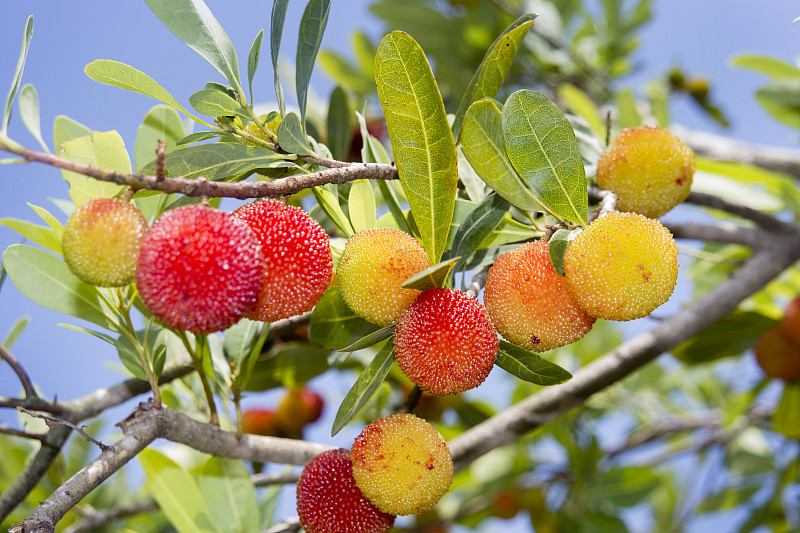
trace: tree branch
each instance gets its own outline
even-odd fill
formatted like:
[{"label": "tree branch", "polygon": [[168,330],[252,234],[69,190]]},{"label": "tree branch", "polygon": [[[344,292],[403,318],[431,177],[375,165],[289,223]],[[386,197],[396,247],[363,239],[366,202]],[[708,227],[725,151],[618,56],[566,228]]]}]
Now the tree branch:
[{"label": "tree branch", "polygon": [[5,360],[17,375],[23,387],[27,399],[36,399],[38,396],[32,383],[27,373],[20,363],[6,347],[0,344],[0,360]]},{"label": "tree branch", "polygon": [[159,510],[157,503],[153,499],[134,503],[127,507],[106,509],[92,512],[81,521],[66,528],[62,533],[80,533],[102,527],[118,519],[141,514],[155,512]]}]

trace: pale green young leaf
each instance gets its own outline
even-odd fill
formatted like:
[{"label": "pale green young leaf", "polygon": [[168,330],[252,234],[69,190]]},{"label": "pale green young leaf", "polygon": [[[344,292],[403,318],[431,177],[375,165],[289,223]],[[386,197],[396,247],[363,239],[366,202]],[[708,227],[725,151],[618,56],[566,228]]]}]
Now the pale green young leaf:
[{"label": "pale green young leaf", "polygon": [[3,265],[11,280],[20,292],[35,303],[56,311],[90,322],[111,330],[114,312],[102,299],[99,289],[80,280],[71,272],[65,263],[48,252],[25,245],[12,245],[3,253]]},{"label": "pale green young leaf", "polygon": [[443,102],[430,67],[422,49],[408,34],[395,30],[381,41],[375,61],[375,74],[378,91],[400,179],[418,227],[423,246],[433,264],[438,263],[445,248],[453,212],[458,180],[455,144],[445,112]]},{"label": "pale green young leaf", "polygon": [[44,208],[28,203],[28,206],[32,208],[49,227],[57,234],[60,240],[63,233],[64,226],[51,213]]},{"label": "pale green young leaf", "polygon": [[460,256],[456,256],[425,269],[406,279],[401,285],[402,288],[424,291],[432,288],[443,287],[451,271],[461,258]]},{"label": "pale green young leaf", "polygon": [[145,0],[148,6],[171,32],[210,63],[224,77],[237,93],[242,94],[238,61],[235,50],[229,38],[206,4],[201,0]]},{"label": "pale green young leaf", "polygon": [[216,525],[217,531],[223,531],[227,533],[248,533],[259,531],[260,515],[256,491],[249,472],[240,460],[216,457],[210,457],[197,476],[198,486],[208,509]]},{"label": "pale green young leaf", "polygon": [[328,288],[313,310],[310,321],[309,340],[313,343],[329,348],[337,349],[348,346],[368,335],[381,329],[379,325],[372,324],[353,313],[341,297],[339,286]]},{"label": "pale green young leaf", "polygon": [[353,181],[348,198],[348,208],[350,221],[355,232],[377,227],[376,204],[374,191],[370,181],[366,179]]},{"label": "pale green young leaf", "polygon": [[364,117],[359,111],[355,112],[359,125],[362,138],[368,140],[363,142],[361,152],[362,162],[369,163],[382,163],[386,164],[391,163],[391,158],[384,146],[379,140],[369,133],[369,130]]},{"label": "pale green young leaf", "polygon": [[32,84],[26,84],[20,91],[18,106],[20,111],[20,116],[24,124],[28,130],[42,147],[45,152],[49,152],[49,148],[42,137],[41,130],[39,101],[37,92]]},{"label": "pale green young leaf", "polygon": [[30,316],[23,316],[13,325],[6,337],[0,344],[9,350],[13,348],[13,346],[19,337],[30,322]]},{"label": "pale green young leaf", "polygon": [[4,218],[0,220],[0,225],[3,225],[22,235],[24,238],[34,242],[49,250],[61,255],[61,234],[49,227],[42,226],[23,220],[11,218]]},{"label": "pale green young leaf", "polygon": [[280,82],[278,60],[284,23],[289,0],[274,0],[271,16],[271,34],[270,38],[271,50],[271,56],[274,74],[274,87],[281,117],[285,116],[285,100]]},{"label": "pale green young leaf", "polygon": [[186,136],[183,124],[177,112],[169,107],[159,105],[152,108],[146,115],[142,123],[138,128],[134,149],[134,164],[137,171],[141,170],[144,166],[156,160],[156,150],[158,146],[158,140],[163,139],[166,143],[166,153],[168,154],[176,149],[178,141]]},{"label": "pale green young leaf", "polygon": [[534,353],[500,339],[500,344],[496,364],[513,375],[521,379],[541,386],[556,385],[569,380],[572,376],[568,371]]},{"label": "pale green young leaf", "polygon": [[12,111],[14,100],[19,90],[26,60],[32,38],[33,28],[33,16],[31,15],[27,19],[23,33],[22,44],[18,60],[11,87],[8,94],[4,108],[2,122],[0,125],[0,134],[6,135]]},{"label": "pale green young leaf", "polygon": [[549,241],[548,246],[548,255],[556,273],[560,276],[564,277],[564,255],[570,243],[578,234],[577,230],[558,229],[553,235]]},{"label": "pale green young leaf", "polygon": [[148,481],[146,488],[153,496],[162,511],[175,529],[180,533],[215,533],[222,530],[217,529],[201,492],[196,481],[186,469],[160,452],[149,447],[137,454]]},{"label": "pale green young leaf", "polygon": [[583,118],[589,125],[593,133],[599,138],[605,138],[605,124],[600,112],[596,105],[586,93],[573,85],[564,83],[558,87],[558,96],[567,108],[573,113]]},{"label": "pale green young leaf", "polygon": [[195,110],[201,114],[209,116],[238,116],[246,119],[250,117],[245,109],[235,100],[226,93],[213,89],[206,88],[192,94],[189,98],[190,103]]},{"label": "pale green young leaf", "polygon": [[53,133],[54,135],[54,149],[57,154],[62,154],[62,143],[91,134],[91,129],[64,115],[58,115],[54,121]]},{"label": "pale green young leaf", "polygon": [[331,94],[328,111],[327,120],[328,145],[334,158],[342,161],[346,159],[350,149],[353,135],[352,126],[352,113],[349,100],[347,94],[341,86],[337,86]]},{"label": "pale green young leaf", "polygon": [[[165,157],[165,172],[167,177],[182,177],[191,179],[202,176],[210,180],[219,180],[251,172],[261,168],[269,168],[281,164],[284,160],[283,156],[264,148],[255,146],[248,146],[238,143],[220,143],[199,144],[178,148]],[[140,171],[146,174],[154,173],[154,164],[150,163]]]},{"label": "pale green young leaf", "polygon": [[456,113],[452,128],[454,138],[459,139],[464,118],[468,109],[472,103],[487,97],[491,98],[495,97],[505,78],[516,54],[533,23],[536,14],[525,14],[517,19],[503,31],[489,48],[469,83]]},{"label": "pale green young leaf", "polygon": [[263,331],[268,325],[264,323],[243,318],[236,324],[225,331],[224,338],[224,348],[227,355],[231,361],[238,365],[251,353],[254,346],[258,341]]},{"label": "pale green young leaf", "polygon": [[334,224],[348,237],[355,233],[350,221],[345,214],[340,205],[337,196],[323,186],[316,186],[311,189],[320,207]]},{"label": "pale green young leaf", "polygon": [[335,435],[351,421],[369,401],[390,371],[395,359],[393,351],[393,341],[389,340],[376,355],[371,362],[360,375],[353,386],[343,400],[336,415],[332,429],[331,436]]},{"label": "pale green young leaf", "polygon": [[[122,138],[116,130],[107,132],[93,132],[89,135],[63,143],[61,156],[70,160],[101,168],[113,170],[124,173],[131,173],[131,163]],[[69,193],[74,205],[78,207],[90,199],[100,197],[114,197],[125,187],[112,183],[94,179],[62,168],[62,174],[64,178],[70,185]]]},{"label": "pale green young leaf", "polygon": [[777,58],[756,54],[746,54],[732,58],[731,65],[748,69],[765,75],[773,79],[790,78],[800,78],[800,70],[794,66]]},{"label": "pale green young leaf", "polygon": [[316,155],[309,144],[307,139],[300,119],[296,113],[290,112],[285,117],[278,127],[277,132],[278,143],[282,149],[289,153],[312,156]]},{"label": "pale green young leaf", "polygon": [[330,0],[309,0],[300,22],[295,68],[296,68],[296,78],[295,82],[297,95],[297,100],[300,113],[301,124],[305,124],[308,91],[311,76],[327,22],[330,6]]},{"label": "pale green young leaf", "polygon": [[474,170],[485,183],[514,206],[525,211],[542,211],[547,209],[534,191],[521,177],[514,168],[505,151],[502,134],[502,114],[493,101],[485,99],[474,103],[467,112],[461,133],[462,151]]},{"label": "pale green young leaf", "polygon": [[[617,122],[620,128],[634,128],[642,125],[642,119],[637,107],[636,99],[631,89],[625,89],[616,93],[615,100],[617,107]],[[598,138],[605,139],[605,133]]]},{"label": "pale green young leaf", "polygon": [[778,406],[773,415],[772,420],[775,430],[792,439],[800,439],[800,382],[795,381],[785,384],[783,394]]},{"label": "pale green young leaf", "polygon": [[584,226],[588,225],[587,218],[588,205],[587,184],[583,163],[573,129],[559,108],[543,94],[528,90],[520,90],[510,96],[502,110],[502,126],[505,149],[512,164],[525,181],[554,213],[563,219]]},{"label": "pale green young leaf", "polygon": [[253,99],[252,82],[259,63],[261,49],[261,45],[264,33],[264,29],[261,29],[254,40],[253,45],[252,43],[248,57],[248,92],[251,102]]},{"label": "pale green young leaf", "polygon": [[395,326],[388,326],[369,334],[348,346],[337,349],[341,352],[351,352],[364,349],[372,346],[388,338],[394,334]]},{"label": "pale green young leaf", "polygon": [[374,79],[374,59],[377,51],[369,37],[360,31],[354,31],[352,38],[352,47],[366,76],[370,79]]}]

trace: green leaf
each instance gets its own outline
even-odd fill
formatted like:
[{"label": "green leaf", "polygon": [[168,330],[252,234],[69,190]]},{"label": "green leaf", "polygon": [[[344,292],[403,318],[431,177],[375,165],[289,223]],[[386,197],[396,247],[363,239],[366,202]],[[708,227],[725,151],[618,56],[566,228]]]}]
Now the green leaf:
[{"label": "green leaf", "polygon": [[148,481],[146,488],[153,496],[160,508],[172,525],[180,533],[215,533],[222,530],[217,529],[197,483],[186,469],[160,452],[148,447],[139,453],[138,457],[141,463]]},{"label": "green leaf", "polygon": [[503,221],[508,212],[510,205],[505,199],[496,194],[490,194],[468,214],[456,231],[451,249],[451,255],[469,258]]},{"label": "green leaf", "polygon": [[534,353],[500,339],[496,364],[504,370],[521,379],[541,386],[556,385],[568,381],[572,376],[569,372],[554,363],[546,360]]},{"label": "green leaf", "polygon": [[[210,180],[219,180],[252,172],[260,168],[267,168],[276,166],[284,161],[283,156],[265,148],[234,143],[222,142],[187,146],[176,149],[165,158],[165,169],[167,177],[183,177],[191,179],[202,176]],[[147,174],[154,174],[154,164],[150,163],[140,171]]]},{"label": "green leaf", "polygon": [[61,234],[51,228],[34,224],[28,221],[10,218],[0,219],[1,224],[15,231],[27,239],[32,241],[60,255],[61,255]]},{"label": "green leaf", "polygon": [[747,485],[743,486],[729,486],[717,492],[707,495],[696,509],[696,513],[700,514],[737,508],[741,505],[751,502],[753,497],[758,490],[762,488],[761,485]]},{"label": "green leaf", "polygon": [[[531,239],[540,236],[541,232],[535,230],[528,226],[513,219],[510,214],[506,214],[498,226],[491,232],[489,236],[478,245],[479,249],[487,248],[511,242],[517,242]],[[451,230],[448,236],[448,246],[452,249],[457,231],[464,223],[471,212],[475,209],[478,204],[464,199],[457,199],[456,202]]]},{"label": "green leaf", "polygon": [[271,35],[270,39],[271,49],[271,56],[274,73],[274,86],[279,107],[281,117],[285,116],[285,100],[280,83],[278,59],[285,18],[289,0],[274,0],[273,9],[271,15]]},{"label": "green leaf", "polygon": [[573,129],[559,108],[541,93],[528,90],[520,90],[510,96],[502,111],[502,126],[505,149],[511,162],[525,181],[554,213],[566,220],[586,227],[588,206],[587,184],[583,163]]},{"label": "green leaf", "polygon": [[233,533],[250,533],[260,530],[260,514],[255,487],[247,469],[240,460],[215,457],[211,457],[206,463],[198,474],[197,479],[200,491],[207,507],[216,525],[217,531],[223,531]]},{"label": "green leaf", "polygon": [[158,100],[167,105],[182,112],[189,116],[193,116],[186,111],[170,93],[148,75],[126,64],[115,61],[102,59],[90,62],[84,69],[88,77],[98,82],[114,86],[148,96]]},{"label": "green leaf", "polygon": [[[214,138],[221,137],[226,137],[226,134],[214,131],[200,131],[188,135],[180,139],[175,143],[178,145],[190,144],[192,143]],[[232,135],[228,137],[232,140],[236,140],[236,137]]]},{"label": "green leaf", "polygon": [[[147,382],[147,375],[144,369],[142,359],[136,346],[125,336],[121,336],[115,340],[112,340],[117,349],[118,357],[125,368],[135,377]],[[84,331],[101,338],[99,333],[86,330]]]},{"label": "green leaf", "polygon": [[168,154],[176,149],[178,141],[186,136],[185,130],[180,117],[174,109],[159,105],[152,108],[146,115],[142,124],[138,127],[134,150],[134,164],[137,171],[141,169],[156,159],[156,152],[159,140],[163,139],[166,143],[166,153]]},{"label": "green leaf", "polygon": [[384,37],[378,49],[375,62],[375,74],[378,91],[401,182],[419,230],[422,243],[432,263],[438,263],[445,249],[454,207],[457,185],[457,159],[454,140],[446,115],[442,99],[429,65],[422,49],[408,34],[396,31]]},{"label": "green leaf", "polygon": [[27,84],[21,88],[18,102],[21,119],[28,130],[42,147],[45,152],[49,152],[49,148],[43,139],[41,134],[40,115],[39,101],[37,93],[33,85]]},{"label": "green leaf", "polygon": [[765,75],[773,79],[790,78],[800,78],[800,70],[792,65],[778,59],[767,56],[754,54],[745,54],[734,58],[731,62],[732,65],[748,69]]},{"label": "green leaf", "polygon": [[363,115],[357,111],[355,113],[359,123],[362,139],[367,139],[362,144],[361,154],[363,163],[382,163],[386,164],[391,163],[391,159],[383,144],[370,133]]},{"label": "green leaf", "polygon": [[376,344],[386,339],[394,334],[395,326],[388,326],[369,334],[350,345],[339,349],[340,352],[351,352],[367,348]]},{"label": "green leaf", "polygon": [[348,203],[349,218],[355,232],[377,227],[376,205],[375,196],[370,180],[363,179],[353,181],[349,194]]},{"label": "green leaf", "polygon": [[302,155],[308,155],[312,156],[316,155],[309,144],[303,129],[300,119],[296,113],[290,112],[285,117],[278,127],[277,133],[278,142],[282,149],[287,152]]},{"label": "green leaf", "polygon": [[702,364],[728,357],[737,356],[751,348],[761,335],[778,323],[773,319],[758,313],[736,310],[701,331],[686,341],[671,350],[671,354],[682,362],[689,364]]},{"label": "green leaf", "polygon": [[570,243],[578,234],[577,230],[558,229],[552,236],[548,243],[548,255],[556,273],[560,276],[565,276],[564,269],[564,255]]},{"label": "green leaf", "polygon": [[189,101],[193,108],[201,114],[211,116],[238,116],[247,119],[249,116],[246,110],[241,107],[241,105],[227,94],[213,89],[203,89],[189,96]]},{"label": "green leaf", "polygon": [[372,324],[353,313],[342,298],[338,287],[330,287],[324,294],[313,310],[310,321],[309,340],[313,343],[329,348],[337,349],[348,346],[368,335],[381,329],[378,325]]},{"label": "green leaf", "polygon": [[401,285],[402,288],[424,291],[432,288],[443,287],[450,272],[462,257],[457,256],[427,268],[415,274],[404,281]]},{"label": "green leaf", "polygon": [[[636,99],[633,93],[629,88],[616,93],[615,98],[618,114],[617,119],[618,125],[622,128],[635,128],[642,124],[642,119],[638,111],[636,103]],[[605,133],[597,137],[604,140]]]},{"label": "green leaf", "polygon": [[341,86],[337,86],[331,94],[327,118],[327,128],[328,138],[327,143],[334,158],[342,161],[346,159],[349,153],[353,136],[351,118],[352,114],[349,100],[346,93]]},{"label": "green leaf", "polygon": [[565,84],[558,86],[558,97],[563,101],[565,106],[575,114],[586,120],[594,134],[599,138],[604,139],[606,127],[599,110],[595,104],[588,95],[578,88],[570,84]]},{"label": "green leaf", "polygon": [[354,234],[355,232],[349,220],[341,208],[338,200],[338,196],[333,193],[324,186],[316,186],[311,189],[320,207],[334,224],[348,237]]},{"label": "green leaf", "polygon": [[112,322],[109,318],[114,312],[102,300],[99,289],[80,280],[70,271],[64,262],[45,251],[25,245],[12,245],[3,253],[3,264],[12,282],[23,295],[40,305],[93,323],[110,330]]},{"label": "green leaf", "polygon": [[30,322],[30,316],[24,316],[18,320],[11,329],[1,344],[8,349],[12,349],[16,341]]},{"label": "green leaf", "polygon": [[330,369],[327,357],[329,351],[307,343],[297,342],[290,342],[281,346],[276,352],[258,360],[247,383],[246,390],[251,391],[261,391],[280,386],[294,387],[300,385]]},{"label": "green leaf", "polygon": [[776,82],[761,89],[756,92],[756,99],[770,114],[773,118],[782,123],[795,128],[800,128],[800,96],[797,95],[800,88],[800,83],[796,80],[785,80]]},{"label": "green leaf", "polygon": [[502,114],[493,101],[486,99],[473,103],[467,112],[461,133],[462,151],[474,170],[486,184],[515,207],[525,211],[542,211],[547,209],[537,194],[521,177],[514,168],[505,151],[502,133]]},{"label": "green leaf", "polygon": [[591,502],[604,502],[614,506],[631,507],[646,499],[651,492],[659,485],[661,480],[650,468],[633,466],[622,468],[615,468],[603,474],[597,482],[581,491],[581,497]]},{"label": "green leaf", "polygon": [[790,382],[785,384],[783,394],[779,404],[772,418],[774,429],[792,439],[796,439],[800,438],[800,381]]},{"label": "green leaf", "polygon": [[30,46],[33,30],[33,15],[28,17],[23,33],[22,45],[11,87],[8,94],[5,105],[0,130],[0,134],[6,135],[12,111],[13,103],[19,89],[25,64]]},{"label": "green leaf", "polygon": [[61,154],[62,143],[91,134],[91,129],[64,115],[58,115],[54,121],[54,149],[57,154]]},{"label": "green leaf", "polygon": [[393,341],[389,340],[377,354],[366,368],[360,375],[353,386],[343,400],[336,415],[332,429],[331,436],[335,435],[354,418],[367,403],[383,382],[390,370],[394,362]]},{"label": "green leaf", "polygon": [[514,58],[537,15],[533,14],[525,14],[517,19],[503,31],[488,49],[477,70],[470,81],[456,113],[452,128],[453,137],[458,140],[465,115],[472,103],[487,97],[492,98],[496,96],[509,70]]},{"label": "green leaf", "polygon": [[251,102],[253,99],[253,95],[252,84],[254,76],[258,66],[261,50],[261,45],[264,33],[262,28],[257,35],[250,49],[248,57],[248,88]]},{"label": "green leaf", "polygon": [[234,47],[224,30],[206,5],[202,0],[145,0],[148,6],[171,32],[210,63],[217,71],[221,73],[236,92],[242,95],[243,91],[240,82],[238,61]]},{"label": "green leaf", "polygon": [[300,113],[301,123],[305,124],[308,91],[311,76],[326,25],[330,8],[330,0],[309,0],[300,22],[296,60],[295,64],[296,70],[296,84],[297,100]]},{"label": "green leaf", "polygon": [[[63,143],[61,156],[73,161],[101,168],[114,170],[124,173],[131,173],[131,163],[122,138],[116,130],[107,132],[93,132],[89,135]],[[125,187],[114,183],[98,180],[62,168],[62,176],[70,184],[69,193],[74,205],[78,207],[90,199],[101,197],[114,197]]]},{"label": "green leaf", "polygon": [[230,360],[238,366],[252,351],[254,346],[268,327],[265,323],[244,318],[224,332],[224,348]]}]

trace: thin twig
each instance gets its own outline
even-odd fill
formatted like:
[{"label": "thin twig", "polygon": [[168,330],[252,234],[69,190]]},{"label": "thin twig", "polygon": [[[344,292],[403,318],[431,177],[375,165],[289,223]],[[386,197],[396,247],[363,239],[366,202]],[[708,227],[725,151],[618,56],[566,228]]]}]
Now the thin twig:
[{"label": "thin twig", "polygon": [[252,475],[251,478],[255,486],[260,487],[281,484],[291,484],[296,483],[300,477],[300,472],[283,472],[285,473],[269,474],[260,473]]},{"label": "thin twig", "polygon": [[165,164],[166,154],[166,141],[163,139],[159,139],[156,151],[155,170],[155,176],[157,181],[163,181],[166,176],[166,168]]},{"label": "thin twig", "polygon": [[33,440],[37,440],[43,443],[46,441],[46,434],[38,433],[33,433],[20,430],[10,427],[4,424],[0,424],[0,433],[5,434],[11,435]]},{"label": "thin twig", "polygon": [[49,428],[59,425],[63,425],[75,431],[85,438],[88,441],[96,445],[103,451],[111,450],[111,447],[106,445],[92,437],[81,428],[68,421],[61,419],[30,411],[22,407],[18,407],[17,409],[33,417],[43,419]]},{"label": "thin twig", "polygon": [[770,230],[780,230],[790,225],[776,218],[757,210],[708,194],[696,192],[691,192],[686,201],[688,203],[718,209],[742,218],[752,221],[762,228]]},{"label": "thin twig", "polygon": [[120,507],[100,510],[89,513],[80,521],[64,529],[63,533],[81,533],[105,526],[116,520],[140,514],[152,513],[159,510],[158,504],[153,500],[140,501],[125,507]]},{"label": "thin twig", "polygon": [[595,202],[599,202],[599,206],[592,214],[589,218],[590,223],[598,218],[599,218],[616,210],[618,199],[617,195],[612,191],[604,190],[599,188],[592,184],[589,188],[589,199]]},{"label": "thin twig", "polygon": [[299,532],[301,528],[300,524],[299,517],[291,517],[267,529],[262,531],[261,533],[294,533]]},{"label": "thin twig", "polygon": [[17,375],[25,391],[26,399],[30,400],[39,398],[32,383],[28,374],[19,362],[7,348],[0,344],[0,359],[5,360],[10,365],[12,369]]}]

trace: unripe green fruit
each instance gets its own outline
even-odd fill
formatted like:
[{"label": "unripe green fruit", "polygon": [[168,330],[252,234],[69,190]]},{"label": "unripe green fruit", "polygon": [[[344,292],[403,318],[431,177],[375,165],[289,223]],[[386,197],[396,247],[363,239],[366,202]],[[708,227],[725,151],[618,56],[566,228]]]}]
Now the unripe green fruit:
[{"label": "unripe green fruit", "polygon": [[669,73],[668,78],[670,85],[675,89],[681,89],[685,88],[685,77],[682,70],[678,68],[673,68]]},{"label": "unripe green fruit", "polygon": [[502,336],[510,342],[532,351],[542,352],[577,341],[592,328],[595,318],[585,312],[568,292],[566,279],[555,272],[548,254],[548,242],[535,241],[499,256],[489,271],[485,287],[484,304],[493,325]]},{"label": "unripe green fruit", "polygon": [[383,326],[394,325],[409,304],[419,295],[420,291],[402,288],[401,284],[408,278],[430,266],[428,255],[417,240],[405,233],[398,230],[387,228],[375,228],[356,233],[348,239],[337,268],[337,279],[343,299],[352,311],[369,322]]},{"label": "unripe green fruit", "polygon": [[754,348],[757,363],[768,377],[780,379],[787,381],[793,381],[800,378],[800,344],[790,337],[784,334],[783,329],[777,328],[768,331],[760,337]]},{"label": "unripe green fruit", "polygon": [[625,321],[645,317],[670,298],[676,283],[678,271],[677,246],[671,234],[660,222],[635,213],[613,212],[597,219],[579,234],[569,245],[564,257],[564,268],[569,291],[581,307],[592,316],[612,320]]},{"label": "unripe green fruit", "polygon": [[597,165],[597,185],[601,188],[614,191],[618,197],[618,210],[639,213],[652,218],[660,217],[687,198],[689,194],[695,169],[694,153],[676,136],[663,128],[643,126],[638,128],[623,130],[601,156]]},{"label": "unripe green fruit", "polygon": [[432,508],[449,489],[453,474],[453,464],[449,449],[441,435],[427,422],[411,414],[395,414],[375,421],[367,426],[354,442],[351,452],[355,482],[362,492],[373,504],[384,512],[395,515],[415,514]]},{"label": "unripe green fruit", "polygon": [[62,249],[64,260],[75,275],[85,282],[102,287],[124,286],[134,281],[141,242],[147,228],[146,220],[134,205],[112,198],[95,198],[81,205],[70,217],[64,229],[62,240]]},{"label": "unripe green fruit", "polygon": [[707,99],[710,90],[708,81],[703,78],[696,78],[688,83],[687,90],[692,97],[696,99],[700,103],[704,103]]}]

